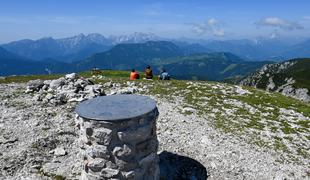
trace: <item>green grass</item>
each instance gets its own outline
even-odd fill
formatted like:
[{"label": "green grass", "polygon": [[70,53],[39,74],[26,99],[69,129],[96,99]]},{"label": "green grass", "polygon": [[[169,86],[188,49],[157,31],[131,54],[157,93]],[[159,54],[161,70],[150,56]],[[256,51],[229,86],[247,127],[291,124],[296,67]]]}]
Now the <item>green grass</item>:
[{"label": "green grass", "polygon": [[[266,93],[265,91],[257,90],[252,88],[246,87],[242,88],[247,89],[253,92],[254,92],[254,94],[250,96],[243,96],[235,97],[235,99],[241,100],[257,108],[260,104],[261,105],[269,106],[269,104],[274,105],[279,108],[283,108],[290,109],[293,107],[296,111],[301,113],[308,117],[310,117],[310,104],[297,100],[293,98],[287,97],[279,93]],[[262,107],[261,110],[263,111]]]},{"label": "green grass", "polygon": [[[284,152],[289,155],[292,154],[288,147],[295,149],[300,149],[298,154],[292,155],[291,161],[295,161],[298,156],[306,157],[310,152],[301,144],[306,142],[304,140],[296,143],[295,135],[300,136],[305,133],[309,133],[309,120],[301,120],[293,122],[289,122],[279,119],[280,113],[280,108],[287,109],[292,109],[297,112],[302,114],[306,117],[310,117],[310,105],[301,101],[292,98],[286,97],[279,93],[269,93],[265,91],[249,87],[242,87],[253,94],[242,95],[228,94],[224,95],[221,90],[227,90],[232,89],[230,85],[213,82],[204,82],[196,81],[198,86],[189,85],[189,81],[177,81],[175,80],[168,83],[162,82],[151,82],[155,85],[150,90],[150,94],[165,98],[174,102],[171,96],[182,97],[186,105],[183,107],[194,107],[197,111],[197,116],[202,117],[207,116],[212,113],[212,109],[218,109],[220,112],[214,113],[216,118],[208,118],[208,121],[216,127],[226,133],[230,133],[239,136],[247,136],[248,142],[262,147],[271,148],[280,152]],[[253,108],[257,110],[258,112],[252,114],[244,107],[239,108],[229,104],[224,103],[225,100],[235,100]],[[265,131],[269,131],[276,134],[282,132],[285,136],[283,138],[275,136],[268,138],[262,138],[260,133]],[[232,110],[236,109],[232,116],[227,116],[224,109]],[[266,117],[262,118],[262,113],[270,113]],[[191,113],[179,111],[185,115],[191,115]],[[219,89],[213,89],[212,86],[215,86],[219,85]],[[207,102],[203,99],[206,97],[209,99]],[[288,144],[283,140],[288,140],[289,144]],[[271,110],[267,109],[268,107],[273,109]]]},{"label": "green grass", "polygon": [[33,75],[17,76],[10,76],[3,78],[5,79],[0,79],[0,84],[15,83],[22,83],[27,82],[31,80],[39,79],[46,80],[55,79],[59,78],[63,76],[62,74],[53,74],[49,75]]},{"label": "green grass", "polygon": [[[102,76],[112,78],[129,78],[130,72],[131,71],[124,71],[108,70],[102,70],[101,73],[95,74],[95,76],[101,75]],[[87,71],[79,73],[82,77],[88,78],[93,76],[94,75],[90,72],[92,71]]]}]

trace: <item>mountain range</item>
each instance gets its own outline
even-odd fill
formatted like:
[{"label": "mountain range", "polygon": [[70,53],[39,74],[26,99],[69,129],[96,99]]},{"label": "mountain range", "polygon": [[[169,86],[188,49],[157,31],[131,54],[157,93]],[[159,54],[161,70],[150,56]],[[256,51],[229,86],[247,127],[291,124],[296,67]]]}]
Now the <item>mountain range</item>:
[{"label": "mountain range", "polygon": [[256,70],[265,64],[270,63],[265,61],[255,62],[244,61],[243,59],[231,53],[223,52],[201,53],[197,53],[189,54],[188,48],[186,51],[184,46],[180,47],[173,43],[168,41],[149,41],[145,43],[123,44],[117,45],[110,50],[105,52],[96,54],[82,61],[75,63],[78,70],[79,71],[87,70],[96,67],[96,68],[105,69],[128,70],[134,68],[141,71],[148,65],[152,65],[154,73],[159,73],[162,69],[166,69],[174,78],[181,79],[215,80],[221,80],[245,75]]},{"label": "mountain range", "polygon": [[39,61],[43,61],[47,59],[54,59],[58,61],[67,62],[71,62],[75,60],[79,60],[87,57],[97,52],[105,51],[110,48],[109,44],[109,40],[102,36],[98,34],[91,34],[86,36],[82,34],[69,38],[59,39],[48,38],[44,38],[37,40],[24,40],[12,42],[4,45],[2,47],[14,53],[27,58]]},{"label": "mountain range", "polygon": [[34,40],[25,39],[25,40],[16,41],[1,45],[5,49],[13,53],[33,60],[44,61],[47,59],[52,59],[63,62],[70,62],[79,61],[89,57],[94,54],[106,51],[119,44],[130,43],[143,43],[149,41],[168,41],[172,42],[181,48],[187,54],[218,52],[229,52],[249,61],[263,61],[267,60],[278,61],[282,61],[288,59],[310,57],[310,39],[300,40],[287,40],[276,38],[272,39],[262,38],[253,39],[225,40],[216,40],[178,39],[171,39],[159,37],[151,33],[136,33],[125,35],[107,37],[97,33],[87,34],[89,35],[80,34],[76,36],[66,38],[56,39],[50,37]]},{"label": "mountain range", "polygon": [[2,45],[2,47],[11,52],[27,58],[39,61],[44,61],[47,59],[54,59],[58,61],[65,62],[72,62],[84,59],[96,53],[102,52],[107,50],[117,44],[126,43],[138,43],[145,42],[149,40],[157,40],[156,36],[152,34],[136,33],[125,36],[116,36],[106,37],[98,33],[88,34],[89,35],[79,34],[79,35],[67,38],[55,39],[50,37],[44,38],[37,40],[30,40],[28,39],[17,41],[12,42]]},{"label": "mountain range", "polygon": [[37,40],[22,40],[2,45],[0,51],[0,75],[42,74],[53,73],[75,72],[89,70],[93,68],[123,70],[128,70],[134,68],[142,72],[146,65],[151,65],[155,73],[159,73],[162,69],[166,69],[174,78],[183,79],[214,80],[239,79],[253,72],[264,65],[270,63],[275,60],[298,57],[310,57],[310,53],[308,49],[310,41],[304,41],[297,44],[285,42],[278,39],[260,39],[255,41],[249,40],[207,41],[202,40],[198,41],[165,40],[152,34],[135,33],[127,36],[114,36],[106,37],[100,34],[80,34],[73,37],[60,39],[44,38]]},{"label": "mountain range", "polygon": [[122,44],[117,45],[110,50],[105,52],[96,54],[90,57],[85,60],[80,61],[76,63],[78,70],[83,70],[90,69],[95,67],[103,69],[109,69],[126,70],[134,68],[142,69],[152,61],[155,59],[163,59],[171,57],[183,56],[184,52],[178,46],[171,42],[165,41],[149,41],[144,43]]},{"label": "mountain range", "polygon": [[53,72],[62,73],[69,72],[72,67],[66,63],[54,61],[46,61],[42,62],[30,60],[26,58],[19,56],[9,52],[6,50],[0,47],[0,76],[15,75],[45,74],[49,74]]},{"label": "mountain range", "polygon": [[[43,61],[35,61],[15,55],[3,49],[0,58],[4,61],[2,62],[0,75],[8,75],[13,74],[17,75],[24,74],[40,74],[87,71],[93,68],[121,70],[129,70],[133,68],[137,69],[139,71],[143,71],[147,65],[151,65],[155,74],[157,74],[163,69],[167,69],[173,78],[182,79],[215,80],[222,80],[228,78],[242,77],[270,62],[253,62],[245,61],[241,58],[231,53],[221,52],[197,53],[190,48],[187,49],[185,45],[181,47],[169,41],[148,41],[144,43],[135,43],[119,44],[107,51],[95,54],[83,60],[70,63],[59,62],[52,59],[46,59]],[[195,48],[196,45],[190,46]]]},{"label": "mountain range", "polygon": [[292,58],[301,58],[310,57],[310,39],[309,39],[294,45],[284,51],[283,56],[283,57]]}]

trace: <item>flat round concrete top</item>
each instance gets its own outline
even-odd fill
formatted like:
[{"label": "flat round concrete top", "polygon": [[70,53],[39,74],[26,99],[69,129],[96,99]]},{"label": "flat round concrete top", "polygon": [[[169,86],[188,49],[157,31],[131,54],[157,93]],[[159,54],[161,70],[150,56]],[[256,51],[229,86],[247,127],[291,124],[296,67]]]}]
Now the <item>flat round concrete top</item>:
[{"label": "flat round concrete top", "polygon": [[148,113],[152,111],[156,108],[156,101],[148,97],[139,95],[113,95],[109,96],[104,96],[98,97],[88,100],[82,102],[77,106],[75,110],[78,115],[84,118],[93,120],[104,121],[116,121],[128,119],[137,117]]}]

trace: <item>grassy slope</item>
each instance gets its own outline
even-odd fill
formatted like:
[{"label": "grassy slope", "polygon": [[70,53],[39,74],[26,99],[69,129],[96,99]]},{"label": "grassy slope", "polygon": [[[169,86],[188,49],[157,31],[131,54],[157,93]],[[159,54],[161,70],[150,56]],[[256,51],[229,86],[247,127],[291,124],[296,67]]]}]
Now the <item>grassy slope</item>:
[{"label": "grassy slope", "polygon": [[296,81],[297,82],[293,85],[296,86],[297,88],[301,87],[302,88],[306,88],[310,90],[310,59],[305,59],[298,61],[296,64],[289,68],[286,72],[287,75],[293,77]]},{"label": "grassy slope", "polygon": [[153,62],[153,66],[158,67],[163,67],[174,77],[178,79],[197,80],[221,80],[229,78],[233,78],[247,75],[252,72],[260,68],[265,64],[269,63],[271,62],[251,62],[243,61],[239,58],[229,53],[210,53],[208,54],[201,54],[193,55],[182,57],[177,57],[161,60],[157,60]]},{"label": "grassy slope", "polygon": [[53,74],[51,75],[29,75],[13,76],[8,76],[0,79],[0,84],[11,83],[20,83],[27,82],[31,80],[40,79],[45,80],[56,79],[65,75],[60,74]]},{"label": "grassy slope", "polygon": [[[197,110],[197,115],[204,117],[215,127],[226,133],[231,133],[238,136],[243,137],[250,143],[263,147],[270,148],[285,154],[285,160],[297,162],[299,158],[310,158],[309,149],[305,144],[309,143],[310,139],[309,133],[310,123],[310,105],[291,98],[286,97],[278,93],[270,93],[252,88],[247,88],[252,94],[239,96],[232,92],[235,86],[212,82],[199,82],[195,85],[185,81],[172,81],[168,83],[155,82],[153,88],[150,93],[154,95],[159,95],[167,99],[174,95],[183,97],[187,107],[191,107]],[[296,116],[291,116],[292,122],[282,117],[291,115],[283,115],[282,110],[293,110],[306,118],[299,118]],[[182,107],[180,107],[179,112],[182,113]],[[172,103],[175,100],[171,99]],[[241,105],[235,105],[234,103]]]}]

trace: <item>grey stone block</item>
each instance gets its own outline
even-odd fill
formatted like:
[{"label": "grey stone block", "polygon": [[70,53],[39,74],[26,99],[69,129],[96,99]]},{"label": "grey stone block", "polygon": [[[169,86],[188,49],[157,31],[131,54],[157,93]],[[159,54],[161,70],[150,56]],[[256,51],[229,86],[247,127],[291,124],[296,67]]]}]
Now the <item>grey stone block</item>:
[{"label": "grey stone block", "polygon": [[113,155],[119,158],[126,158],[131,156],[134,155],[135,151],[132,146],[128,144],[124,144],[123,146],[116,146],[113,150]]},{"label": "grey stone block", "polygon": [[104,159],[100,158],[94,158],[96,159],[92,159],[88,161],[87,165],[89,169],[93,172],[101,172],[101,170],[105,167],[106,161]]},{"label": "grey stone block", "polygon": [[101,171],[101,177],[106,178],[114,178],[119,177],[120,173],[120,171],[115,169],[105,168]]},{"label": "grey stone block", "polygon": [[95,145],[91,146],[86,150],[87,154],[88,155],[93,158],[102,158],[106,159],[110,158],[110,156],[106,146],[102,145]]},{"label": "grey stone block", "polygon": [[94,141],[96,141],[98,144],[109,145],[110,142],[112,138],[112,130],[104,128],[99,128],[101,129],[94,129],[94,135],[93,133]]}]

